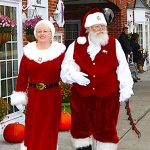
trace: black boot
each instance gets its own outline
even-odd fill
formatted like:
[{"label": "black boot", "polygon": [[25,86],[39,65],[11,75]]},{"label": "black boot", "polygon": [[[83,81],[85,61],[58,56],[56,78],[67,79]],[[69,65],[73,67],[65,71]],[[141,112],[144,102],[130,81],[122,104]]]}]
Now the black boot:
[{"label": "black boot", "polygon": [[86,147],[77,148],[76,150],[92,150],[92,146],[90,145]]}]

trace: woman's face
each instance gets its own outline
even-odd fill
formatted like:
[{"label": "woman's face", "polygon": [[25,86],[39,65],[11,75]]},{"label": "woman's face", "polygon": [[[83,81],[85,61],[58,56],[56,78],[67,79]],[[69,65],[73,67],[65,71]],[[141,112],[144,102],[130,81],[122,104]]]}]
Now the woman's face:
[{"label": "woman's face", "polygon": [[52,41],[52,34],[50,29],[47,25],[43,24],[42,24],[38,26],[36,32],[36,39],[38,43],[51,43]]}]

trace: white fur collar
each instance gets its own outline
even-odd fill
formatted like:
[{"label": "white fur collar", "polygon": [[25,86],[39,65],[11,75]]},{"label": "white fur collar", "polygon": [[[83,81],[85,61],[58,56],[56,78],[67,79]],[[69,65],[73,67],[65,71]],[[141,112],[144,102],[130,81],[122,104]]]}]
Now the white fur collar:
[{"label": "white fur collar", "polygon": [[66,49],[65,45],[61,43],[55,42],[53,42],[51,46],[47,49],[43,50],[38,50],[36,46],[36,42],[32,42],[28,44],[24,47],[23,51],[24,49],[24,55],[31,60],[35,60],[34,61],[40,64],[47,61],[52,60],[56,58],[62,54]]}]

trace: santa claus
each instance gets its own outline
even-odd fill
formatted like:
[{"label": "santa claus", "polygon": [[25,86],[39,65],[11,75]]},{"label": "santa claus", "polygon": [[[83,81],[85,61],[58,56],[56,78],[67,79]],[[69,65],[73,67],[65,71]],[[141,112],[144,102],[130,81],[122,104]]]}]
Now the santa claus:
[{"label": "santa claus", "polygon": [[81,32],[79,37],[69,46],[62,64],[61,79],[66,83],[73,84],[71,92],[71,105],[72,123],[71,128],[72,142],[76,150],[117,150],[118,137],[116,128],[120,106],[120,102],[124,102],[128,100],[133,94],[133,89],[132,91],[133,83],[132,77],[131,75],[128,64],[121,46],[117,39],[112,36],[108,35],[107,27],[107,23],[103,14],[98,8],[94,8],[85,14],[81,27]]}]

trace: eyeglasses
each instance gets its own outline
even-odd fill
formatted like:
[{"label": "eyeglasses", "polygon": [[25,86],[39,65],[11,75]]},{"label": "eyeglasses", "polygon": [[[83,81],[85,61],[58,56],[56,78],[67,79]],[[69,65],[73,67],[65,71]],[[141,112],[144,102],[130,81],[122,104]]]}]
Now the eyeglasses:
[{"label": "eyeglasses", "polygon": [[41,31],[43,30],[39,30],[39,32],[37,29],[36,33],[39,34],[43,34],[41,33],[46,34],[50,33],[51,35],[51,31],[45,30]]}]

